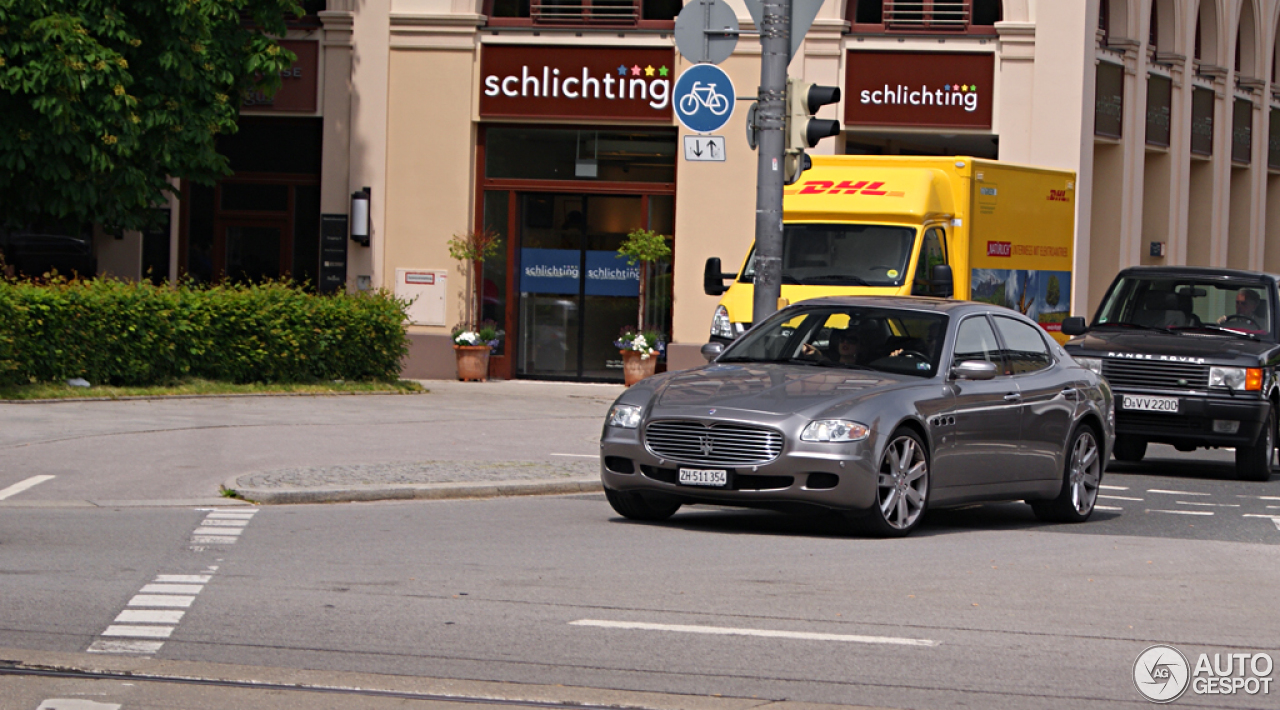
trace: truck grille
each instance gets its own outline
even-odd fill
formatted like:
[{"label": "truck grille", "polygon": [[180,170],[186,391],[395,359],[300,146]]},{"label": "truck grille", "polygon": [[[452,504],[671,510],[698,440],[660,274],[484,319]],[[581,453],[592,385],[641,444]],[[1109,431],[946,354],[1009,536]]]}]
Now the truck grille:
[{"label": "truck grille", "polygon": [[1113,387],[1122,388],[1192,390],[1207,390],[1209,370],[1207,365],[1152,361],[1105,359],[1103,363],[1103,375]]},{"label": "truck grille", "polygon": [[760,465],[774,460],[782,451],[784,437],[780,431],[737,424],[710,424],[688,420],[658,420],[646,426],[645,435],[647,447],[655,455],[676,461],[703,465],[726,466]]}]

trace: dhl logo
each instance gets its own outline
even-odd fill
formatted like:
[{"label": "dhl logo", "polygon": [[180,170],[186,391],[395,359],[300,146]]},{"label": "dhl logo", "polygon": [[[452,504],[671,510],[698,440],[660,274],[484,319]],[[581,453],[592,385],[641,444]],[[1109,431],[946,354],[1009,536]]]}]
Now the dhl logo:
[{"label": "dhl logo", "polygon": [[901,191],[890,191],[881,189],[885,183],[881,181],[864,181],[851,182],[847,180],[839,183],[818,180],[803,182],[800,190],[786,190],[783,194],[799,194],[804,195],[827,194],[858,194],[870,196],[902,197],[905,193]]},{"label": "dhl logo", "polygon": [[1049,192],[1048,201],[1052,201],[1069,202],[1070,200],[1066,190],[1058,190],[1050,189]]}]

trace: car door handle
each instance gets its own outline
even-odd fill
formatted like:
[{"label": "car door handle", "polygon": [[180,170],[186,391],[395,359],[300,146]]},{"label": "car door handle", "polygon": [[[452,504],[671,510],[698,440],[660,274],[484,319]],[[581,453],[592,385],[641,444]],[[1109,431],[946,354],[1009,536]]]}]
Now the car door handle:
[{"label": "car door handle", "polygon": [[1005,395],[1003,399],[1008,402],[1016,402],[1021,400],[1021,395],[1018,393],[1010,393]]}]

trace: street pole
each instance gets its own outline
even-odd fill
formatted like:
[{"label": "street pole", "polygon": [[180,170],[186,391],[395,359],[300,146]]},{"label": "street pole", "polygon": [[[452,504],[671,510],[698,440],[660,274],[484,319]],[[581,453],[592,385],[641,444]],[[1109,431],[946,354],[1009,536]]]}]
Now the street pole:
[{"label": "street pole", "polygon": [[782,192],[785,180],[783,162],[785,143],[784,135],[787,71],[790,58],[790,31],[791,0],[762,0],[760,40],[762,50],[761,77],[756,115],[758,135],[758,170],[756,211],[754,296],[752,322],[757,324],[776,311],[781,293],[782,225]]}]

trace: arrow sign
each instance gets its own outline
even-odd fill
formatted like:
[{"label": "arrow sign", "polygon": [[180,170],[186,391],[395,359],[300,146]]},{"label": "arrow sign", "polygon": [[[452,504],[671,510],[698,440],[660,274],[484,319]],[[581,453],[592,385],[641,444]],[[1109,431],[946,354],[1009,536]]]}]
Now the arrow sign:
[{"label": "arrow sign", "polygon": [[696,162],[725,162],[725,140],[723,136],[713,135],[685,135],[684,140],[684,156],[687,161]]},{"label": "arrow sign", "polygon": [[[823,0],[792,0],[789,35],[790,41],[790,52],[789,59],[794,56],[815,18],[823,3]],[[761,29],[763,9],[761,0],[744,0],[757,30]]]}]

